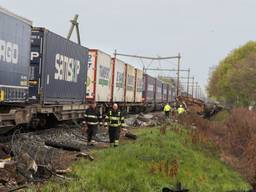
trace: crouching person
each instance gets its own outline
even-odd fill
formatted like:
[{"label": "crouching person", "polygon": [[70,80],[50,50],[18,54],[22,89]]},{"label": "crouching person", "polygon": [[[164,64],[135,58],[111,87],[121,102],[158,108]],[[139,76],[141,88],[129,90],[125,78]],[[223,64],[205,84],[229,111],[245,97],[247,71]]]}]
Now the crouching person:
[{"label": "crouching person", "polygon": [[118,110],[118,106],[115,102],[115,104],[113,104],[112,108],[107,114],[105,119],[105,123],[107,123],[108,127],[109,134],[110,146],[113,147],[113,146],[116,147],[119,145],[120,132],[122,127],[124,126],[124,119],[123,115],[119,109]]},{"label": "crouching person", "polygon": [[89,146],[93,146],[95,144],[95,140],[96,134],[98,130],[98,126],[100,122],[101,124],[102,118],[102,117],[100,113],[97,109],[96,106],[97,106],[95,102],[91,102],[93,103],[90,103],[89,108],[86,110],[85,115],[85,119],[87,126],[87,141]]}]

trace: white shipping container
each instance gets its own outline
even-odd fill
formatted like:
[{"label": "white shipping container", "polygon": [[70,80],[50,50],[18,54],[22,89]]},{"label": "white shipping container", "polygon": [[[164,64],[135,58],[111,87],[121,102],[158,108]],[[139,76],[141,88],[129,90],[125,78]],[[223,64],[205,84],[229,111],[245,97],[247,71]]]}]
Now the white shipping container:
[{"label": "white shipping container", "polygon": [[111,56],[99,50],[89,50],[88,75],[87,82],[87,99],[91,99],[96,101],[97,102],[110,102],[111,100],[111,87],[112,73]]},{"label": "white shipping container", "polygon": [[143,84],[143,71],[138,69],[136,69],[136,82],[135,97],[135,102],[142,102],[142,98]]},{"label": "white shipping container", "polygon": [[124,102],[124,98],[125,94],[124,95],[125,87],[125,63],[122,61],[118,59],[113,59],[114,71],[114,80],[112,80],[114,84],[113,85],[113,102]]},{"label": "white shipping container", "polygon": [[89,50],[88,57],[88,61],[87,76],[87,80],[86,87],[87,85],[86,95],[86,99],[94,100],[95,90],[96,74],[95,72],[96,68],[96,62],[97,50]]},{"label": "white shipping container", "polygon": [[135,68],[132,66],[128,64],[126,64],[126,86],[125,101],[128,102],[134,102],[135,90]]},{"label": "white shipping container", "polygon": [[171,85],[169,83],[168,92],[168,102],[170,102],[174,101],[175,97],[175,88]]}]

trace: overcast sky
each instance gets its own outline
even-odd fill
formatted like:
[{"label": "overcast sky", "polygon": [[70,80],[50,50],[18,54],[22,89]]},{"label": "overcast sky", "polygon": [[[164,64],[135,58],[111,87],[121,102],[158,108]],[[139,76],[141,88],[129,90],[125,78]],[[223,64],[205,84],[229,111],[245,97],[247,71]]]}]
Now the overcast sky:
[{"label": "overcast sky", "polygon": [[[256,36],[256,26],[255,22],[256,14],[256,0],[89,0],[0,0],[0,6],[10,10],[33,21],[35,26],[43,26],[61,35],[66,36],[69,30],[70,26],[69,20],[77,13],[79,14],[81,37],[83,45],[90,48],[98,48],[108,53],[112,54],[116,48],[118,52],[140,55],[155,56],[172,56],[177,55],[180,51],[182,58],[181,68],[186,69],[190,67],[194,76],[201,86],[207,86],[209,68],[215,65],[229,53],[233,49],[244,44],[250,40],[255,40]],[[151,65],[174,68],[177,66],[174,60],[169,62],[153,63]],[[123,60],[128,61],[137,66],[141,66],[142,62],[138,60],[134,60],[123,58]],[[149,62],[144,61],[147,66]]]}]

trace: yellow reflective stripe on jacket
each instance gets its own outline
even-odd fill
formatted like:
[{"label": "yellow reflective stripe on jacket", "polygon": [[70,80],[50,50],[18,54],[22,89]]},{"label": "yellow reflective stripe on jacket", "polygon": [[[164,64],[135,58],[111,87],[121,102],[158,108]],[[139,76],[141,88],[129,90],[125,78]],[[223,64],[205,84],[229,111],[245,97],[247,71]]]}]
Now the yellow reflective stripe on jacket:
[{"label": "yellow reflective stripe on jacket", "polygon": [[121,126],[121,124],[109,124],[110,127],[117,127]]},{"label": "yellow reflective stripe on jacket", "polygon": [[112,117],[111,115],[110,120],[120,120],[120,117]]},{"label": "yellow reflective stripe on jacket", "polygon": [[88,125],[98,125],[100,123],[98,122],[87,122]]},{"label": "yellow reflective stripe on jacket", "polygon": [[98,116],[92,115],[88,115],[85,117],[92,118],[97,118],[98,120]]}]

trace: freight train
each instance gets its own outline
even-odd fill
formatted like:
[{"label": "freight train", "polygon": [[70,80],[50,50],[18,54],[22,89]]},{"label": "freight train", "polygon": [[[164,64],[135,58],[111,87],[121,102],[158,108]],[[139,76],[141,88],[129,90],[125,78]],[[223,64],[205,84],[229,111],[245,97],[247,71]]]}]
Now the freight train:
[{"label": "freight train", "polygon": [[119,103],[123,110],[140,112],[149,109],[155,109],[164,103],[173,101],[175,87],[162,82],[127,63],[97,49],[89,49],[66,39],[44,28],[33,27],[32,22],[9,11],[0,7],[0,114],[0,134],[5,133],[19,126],[29,126],[34,128],[43,127],[54,122],[61,121],[65,121],[83,118],[83,114],[89,101],[96,101],[102,111],[106,110],[113,102]]}]

